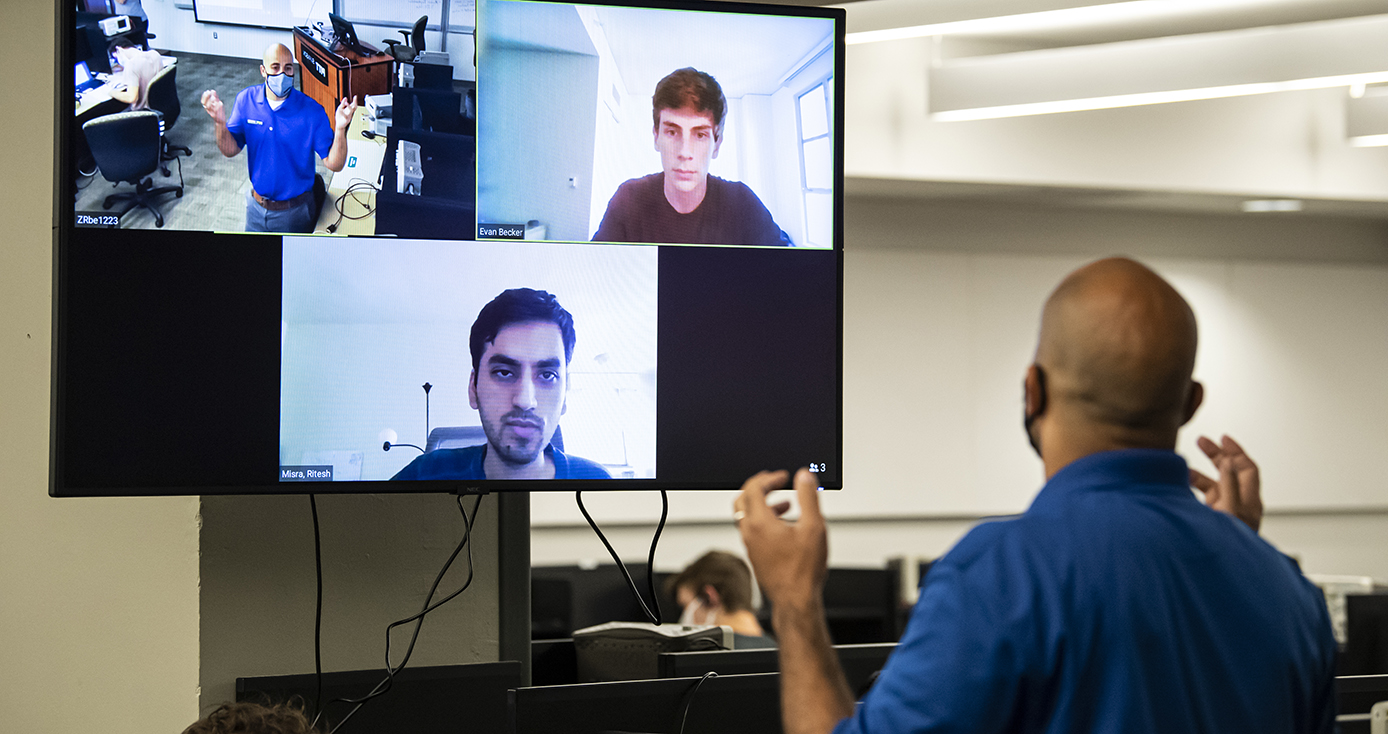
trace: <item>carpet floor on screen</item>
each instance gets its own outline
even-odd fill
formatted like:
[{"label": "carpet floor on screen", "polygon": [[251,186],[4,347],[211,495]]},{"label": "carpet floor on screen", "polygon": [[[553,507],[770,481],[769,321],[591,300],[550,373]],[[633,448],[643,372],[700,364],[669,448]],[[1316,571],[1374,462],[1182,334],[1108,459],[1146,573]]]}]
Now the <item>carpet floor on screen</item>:
[{"label": "carpet floor on screen", "polygon": [[[214,125],[201,107],[201,95],[208,89],[216,90],[229,112],[237,94],[244,88],[261,83],[259,60],[186,53],[177,53],[177,81],[181,110],[178,119],[164,134],[171,144],[189,148],[193,153],[168,162],[170,176],[166,178],[157,170],[152,176],[155,186],[178,185],[180,163],[185,191],[180,199],[171,193],[160,197],[156,205],[165,216],[164,230],[240,231],[245,227],[245,198],[250,190],[245,152],[228,159],[216,147]],[[101,211],[105,196],[134,189],[129,183],[113,184],[96,173],[78,180],[79,191],[76,204],[77,211]],[[141,207],[130,211],[122,220],[122,228],[154,229],[154,215]],[[319,174],[327,173],[319,160]]]}]

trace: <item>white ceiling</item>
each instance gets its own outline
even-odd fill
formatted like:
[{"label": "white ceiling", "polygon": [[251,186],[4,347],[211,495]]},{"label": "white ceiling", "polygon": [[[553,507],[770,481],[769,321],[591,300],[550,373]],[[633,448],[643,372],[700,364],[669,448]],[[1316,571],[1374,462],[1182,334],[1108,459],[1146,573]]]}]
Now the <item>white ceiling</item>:
[{"label": "white ceiling", "polygon": [[[965,57],[1223,32],[1360,18],[1369,23],[1388,17],[1388,0],[1143,0],[1131,3],[1102,0],[861,0],[836,4],[847,11],[849,34],[933,24],[944,40],[936,43],[928,64],[949,63]],[[1007,181],[989,182],[856,177],[846,183],[849,196],[1057,205],[1063,206],[1240,214],[1242,201],[1263,196],[1224,192],[1118,189],[1100,187],[1031,185]],[[1304,200],[1303,211],[1293,216],[1353,217],[1388,220],[1388,202],[1370,199],[1298,196]],[[1218,118],[1203,118],[1213,107],[1162,105],[1174,109],[1135,108],[1123,118],[1130,125],[1144,117],[1169,121],[1178,109],[1190,110],[1189,125],[1195,131],[1216,129]],[[946,131],[923,128],[902,138],[920,146]],[[995,17],[1045,13],[1028,19],[1025,24],[987,21]],[[1323,149],[1305,155],[1312,162],[1341,153]],[[1035,123],[1036,131],[1064,126],[1062,119]],[[969,128],[1021,131],[1025,118],[1010,126]],[[1318,119],[1333,121],[1338,113],[1317,111]],[[1301,144],[1313,149],[1317,143],[1309,136]],[[1261,131],[1249,128],[1248,138],[1257,138]],[[1372,150],[1363,149],[1359,156],[1377,156]],[[903,63],[919,63],[924,59],[914,58]],[[1188,177],[1198,185],[1198,173]],[[850,102],[854,91],[846,89]]]}]

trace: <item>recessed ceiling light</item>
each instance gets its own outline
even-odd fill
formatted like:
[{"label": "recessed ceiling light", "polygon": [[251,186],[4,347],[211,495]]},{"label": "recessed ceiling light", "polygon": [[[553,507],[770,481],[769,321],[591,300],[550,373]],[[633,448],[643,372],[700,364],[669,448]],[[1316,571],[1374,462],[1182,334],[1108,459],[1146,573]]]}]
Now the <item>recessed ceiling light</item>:
[{"label": "recessed ceiling light", "polygon": [[1260,212],[1295,212],[1303,210],[1303,201],[1294,199],[1268,199],[1264,200],[1246,200],[1242,202],[1242,211],[1251,213]]}]

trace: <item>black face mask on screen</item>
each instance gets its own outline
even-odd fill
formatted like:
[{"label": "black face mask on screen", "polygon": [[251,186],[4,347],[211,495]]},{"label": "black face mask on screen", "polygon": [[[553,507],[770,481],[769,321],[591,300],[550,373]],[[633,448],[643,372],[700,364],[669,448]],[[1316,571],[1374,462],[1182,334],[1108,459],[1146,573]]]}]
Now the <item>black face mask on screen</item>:
[{"label": "black face mask on screen", "polygon": [[1044,371],[1039,366],[1036,366],[1038,398],[1038,407],[1034,413],[1027,414],[1024,397],[1024,415],[1023,424],[1029,443],[1037,455],[1041,457],[1041,450],[1039,440],[1032,429],[1035,422],[1045,411],[1047,406],[1047,395]]}]

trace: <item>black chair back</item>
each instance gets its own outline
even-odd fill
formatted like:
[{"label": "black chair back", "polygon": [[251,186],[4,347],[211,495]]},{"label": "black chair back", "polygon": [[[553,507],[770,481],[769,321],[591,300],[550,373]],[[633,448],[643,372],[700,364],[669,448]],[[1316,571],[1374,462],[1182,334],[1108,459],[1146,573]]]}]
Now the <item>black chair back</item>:
[{"label": "black chair back", "polygon": [[148,102],[150,107],[163,115],[166,130],[174,125],[182,111],[176,83],[176,64],[172,64],[165,67],[155,75],[148,88]]},{"label": "black chair back", "polygon": [[138,183],[159,168],[161,155],[160,116],[156,111],[142,110],[111,114],[91,120],[83,125],[83,131],[103,177],[112,182]]},{"label": "black chair back", "polygon": [[410,44],[416,53],[426,51],[425,38],[425,28],[427,24],[428,16],[426,15],[420,17],[413,25],[410,36]]}]

